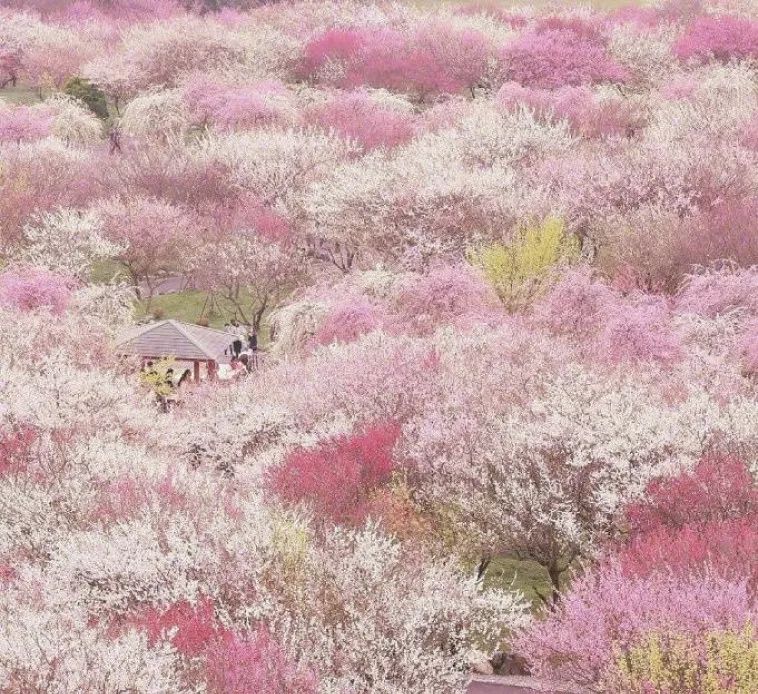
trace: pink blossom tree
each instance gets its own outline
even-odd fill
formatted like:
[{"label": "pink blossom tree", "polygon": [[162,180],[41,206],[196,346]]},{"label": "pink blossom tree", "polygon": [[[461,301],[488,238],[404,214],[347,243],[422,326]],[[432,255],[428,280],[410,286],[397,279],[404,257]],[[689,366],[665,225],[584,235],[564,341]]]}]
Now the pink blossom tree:
[{"label": "pink blossom tree", "polygon": [[527,30],[508,43],[499,53],[508,78],[528,87],[551,89],[566,86],[592,85],[605,82],[622,83],[629,78],[628,72],[611,58],[604,44],[596,34],[576,31],[573,27],[545,28],[541,30]]},{"label": "pink blossom tree", "polygon": [[530,108],[543,119],[566,119],[575,133],[589,137],[627,136],[641,127],[639,120],[630,104],[621,99],[598,99],[588,87],[564,87],[554,90],[523,87],[516,82],[508,82],[501,87],[496,96],[498,105],[507,110],[515,110],[522,106]]},{"label": "pink blossom tree", "polygon": [[46,309],[55,314],[59,314],[65,311],[69,302],[74,284],[73,279],[52,273],[44,269],[38,268],[23,267],[18,269],[10,268],[0,274],[0,304],[23,311],[37,310],[41,308]]},{"label": "pink blossom tree", "polygon": [[96,210],[107,238],[123,248],[117,257],[129,274],[139,295],[151,299],[157,279],[167,273],[179,273],[187,269],[192,247],[195,242],[191,232],[195,229],[193,218],[187,209],[153,198],[136,197],[122,200],[116,198],[98,203]]},{"label": "pink blossom tree", "polygon": [[739,630],[756,618],[756,604],[751,598],[744,580],[728,580],[717,575],[677,576],[662,572],[643,578],[625,576],[618,566],[611,563],[590,571],[576,581],[564,595],[556,610],[535,621],[515,638],[515,648],[527,661],[535,674],[553,679],[558,678],[582,685],[600,686],[613,663],[614,653],[624,653],[650,634],[688,635],[697,639],[709,630]]},{"label": "pink blossom tree", "polygon": [[745,60],[758,58],[758,21],[751,19],[727,15],[715,16],[705,15],[696,18],[687,27],[683,35],[679,38],[674,46],[674,53],[681,59],[702,62],[712,59],[725,62],[735,59]]},{"label": "pink blossom tree", "polygon": [[337,96],[325,103],[317,105],[305,112],[304,117],[305,122],[317,125],[327,130],[333,130],[343,136],[356,141],[367,151],[379,148],[390,148],[403,144],[412,138],[415,132],[413,116],[408,112],[384,106],[367,94],[360,91]]},{"label": "pink blossom tree", "polygon": [[324,345],[339,342],[346,343],[356,340],[362,335],[381,328],[386,322],[386,315],[382,307],[362,296],[347,297],[330,307],[319,326],[313,338],[315,344]]},{"label": "pink blossom tree", "polygon": [[0,142],[18,142],[40,139],[49,135],[53,127],[54,114],[48,109],[36,107],[17,106],[17,107],[0,109]]},{"label": "pink blossom tree", "polygon": [[252,634],[243,636],[233,633],[226,635],[211,646],[205,656],[205,675],[209,690],[214,694],[244,694],[255,691],[264,691],[273,694],[316,694],[318,690],[317,678],[311,670],[299,667],[290,660],[287,655],[266,629],[262,628]]},{"label": "pink blossom tree", "polygon": [[183,97],[192,119],[198,125],[210,124],[222,130],[230,130],[241,128],[261,127],[274,124],[286,124],[288,119],[289,99],[287,89],[281,82],[273,81],[261,82],[257,84],[240,86],[226,85],[211,81],[199,74],[191,77],[182,87]]}]

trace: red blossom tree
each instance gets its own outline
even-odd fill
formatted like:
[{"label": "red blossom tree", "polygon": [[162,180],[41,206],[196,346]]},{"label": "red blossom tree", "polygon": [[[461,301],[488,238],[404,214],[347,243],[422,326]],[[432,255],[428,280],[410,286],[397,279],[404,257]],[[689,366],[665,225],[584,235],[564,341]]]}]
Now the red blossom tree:
[{"label": "red blossom tree", "polygon": [[213,643],[205,655],[205,674],[207,685],[211,694],[248,694],[255,692],[270,694],[316,694],[318,690],[317,679],[314,673],[291,662],[282,648],[272,637],[266,629],[262,628],[248,636],[243,637],[235,633],[228,633]]},{"label": "red blossom tree", "polygon": [[758,576],[751,568],[758,553],[758,486],[746,464],[739,459],[722,455],[711,455],[704,458],[691,473],[684,473],[674,478],[657,480],[649,485],[644,499],[627,507],[626,516],[629,527],[629,537],[619,551],[620,565],[629,575],[647,575],[659,571],[672,570],[680,574],[699,572],[707,567],[735,579],[747,578],[755,586]]},{"label": "red blossom tree", "polygon": [[305,503],[310,505],[321,519],[335,523],[358,524],[364,521],[369,511],[369,502],[372,491],[389,481],[395,468],[392,451],[400,431],[395,423],[372,425],[359,434],[340,436],[324,443],[313,449],[299,449],[290,454],[282,465],[268,472],[267,485],[279,498],[288,503]]}]

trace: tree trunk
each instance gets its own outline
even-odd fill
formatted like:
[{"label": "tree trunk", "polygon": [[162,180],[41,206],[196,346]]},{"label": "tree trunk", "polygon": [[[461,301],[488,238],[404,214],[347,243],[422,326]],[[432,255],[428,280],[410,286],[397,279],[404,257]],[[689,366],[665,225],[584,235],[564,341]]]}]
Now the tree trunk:
[{"label": "tree trunk", "polygon": [[551,582],[552,592],[552,602],[554,605],[558,603],[560,599],[560,580],[562,572],[555,563],[547,567],[548,574]]},{"label": "tree trunk", "polygon": [[477,583],[482,581],[490,564],[492,560],[492,556],[488,555],[484,555],[481,559],[477,567],[476,572],[476,579]]}]

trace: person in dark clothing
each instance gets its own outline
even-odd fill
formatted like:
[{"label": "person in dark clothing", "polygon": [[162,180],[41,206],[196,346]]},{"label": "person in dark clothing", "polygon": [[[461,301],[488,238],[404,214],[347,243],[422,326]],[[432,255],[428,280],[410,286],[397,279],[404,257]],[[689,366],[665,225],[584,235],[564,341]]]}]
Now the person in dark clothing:
[{"label": "person in dark clothing", "polygon": [[248,335],[248,346],[251,351],[255,352],[258,348],[258,343],[257,332],[253,328]]}]

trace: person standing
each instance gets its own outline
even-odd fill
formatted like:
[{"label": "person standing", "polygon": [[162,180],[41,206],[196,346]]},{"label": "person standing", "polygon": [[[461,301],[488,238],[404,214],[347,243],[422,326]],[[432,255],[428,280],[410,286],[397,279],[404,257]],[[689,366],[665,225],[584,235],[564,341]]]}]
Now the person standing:
[{"label": "person standing", "polygon": [[242,350],[243,345],[242,340],[242,335],[244,335],[244,331],[236,319],[233,319],[229,327],[229,331],[233,338],[231,345],[232,355],[234,358],[238,358]]}]

